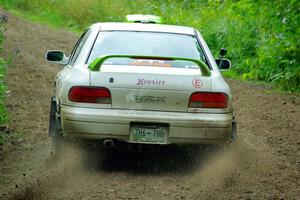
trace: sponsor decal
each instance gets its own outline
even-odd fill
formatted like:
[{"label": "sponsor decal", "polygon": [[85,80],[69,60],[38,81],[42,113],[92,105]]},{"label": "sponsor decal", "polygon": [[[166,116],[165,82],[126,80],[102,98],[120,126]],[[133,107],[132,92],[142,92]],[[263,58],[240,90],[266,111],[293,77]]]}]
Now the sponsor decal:
[{"label": "sponsor decal", "polygon": [[161,86],[165,86],[165,81],[157,79],[150,79],[138,78],[136,85],[142,86],[151,85]]},{"label": "sponsor decal", "polygon": [[166,102],[166,97],[154,96],[139,96],[135,95],[134,98],[136,103],[154,103],[152,102],[162,103]]},{"label": "sponsor decal", "polygon": [[[183,115],[184,114],[172,113],[165,113],[165,112],[162,114],[157,112],[155,113],[151,113],[151,116],[163,117],[168,118],[166,117],[171,117],[175,118],[182,119]],[[128,115],[139,116],[149,116],[150,114],[138,111],[135,111],[130,110],[126,111],[120,111],[118,112],[120,116],[121,115],[128,116]]]},{"label": "sponsor decal", "polygon": [[202,80],[200,79],[193,79],[192,84],[194,88],[201,88],[203,84]]},{"label": "sponsor decal", "polygon": [[154,61],[140,60],[136,60],[134,61],[129,63],[129,65],[144,66],[159,67],[171,67],[173,66],[169,63],[166,63],[166,61]]}]

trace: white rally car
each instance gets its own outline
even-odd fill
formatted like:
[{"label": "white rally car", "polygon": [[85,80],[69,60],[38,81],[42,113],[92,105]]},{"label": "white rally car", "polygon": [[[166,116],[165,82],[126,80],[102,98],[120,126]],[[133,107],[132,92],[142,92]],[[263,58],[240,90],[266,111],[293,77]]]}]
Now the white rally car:
[{"label": "white rally car", "polygon": [[55,86],[55,95],[52,99],[51,104],[49,134],[57,145],[62,138],[71,137],[77,137],[102,140],[104,144],[112,145],[117,141],[124,141],[129,143],[152,144],[164,145],[168,144],[209,143],[229,143],[236,137],[236,126],[231,105],[232,98],[230,90],[220,73],[220,69],[229,69],[231,64],[229,60],[222,58],[226,53],[225,49],[221,49],[220,58],[214,59],[208,47],[200,33],[195,29],[190,27],[156,24],[159,20],[150,16],[138,16],[132,15],[130,19],[131,23],[97,23],[90,26],[79,39],[69,57],[65,56],[64,52],[56,50],[48,51],[46,55],[48,61],[66,66],[56,75]]}]

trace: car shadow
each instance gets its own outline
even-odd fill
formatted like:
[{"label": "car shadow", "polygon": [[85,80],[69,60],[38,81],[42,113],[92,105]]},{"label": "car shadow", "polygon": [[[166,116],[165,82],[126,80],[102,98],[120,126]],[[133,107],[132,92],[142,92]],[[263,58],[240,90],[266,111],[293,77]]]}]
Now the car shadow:
[{"label": "car shadow", "polygon": [[185,174],[192,173],[194,170],[199,168],[208,159],[216,153],[221,147],[217,145],[169,145],[165,146],[155,145],[142,145],[124,144],[117,148],[110,151],[104,150],[99,143],[89,143],[84,160],[85,166],[88,170],[104,171],[109,172],[126,172],[136,174],[159,174],[168,173]]}]

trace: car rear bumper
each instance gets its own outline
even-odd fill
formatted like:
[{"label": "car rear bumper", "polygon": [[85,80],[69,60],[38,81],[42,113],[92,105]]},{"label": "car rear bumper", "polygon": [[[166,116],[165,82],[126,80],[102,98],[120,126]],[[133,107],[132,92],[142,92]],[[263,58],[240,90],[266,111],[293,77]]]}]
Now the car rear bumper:
[{"label": "car rear bumper", "polygon": [[89,108],[82,108],[67,106],[61,106],[61,119],[64,137],[80,137],[92,139],[98,139],[111,138],[130,142],[130,124],[135,123],[163,123],[169,125],[169,131],[167,141],[168,144],[177,143],[222,143],[231,141],[232,119],[232,113],[221,114],[193,113],[171,112],[144,111],[140,110],[101,109]]}]

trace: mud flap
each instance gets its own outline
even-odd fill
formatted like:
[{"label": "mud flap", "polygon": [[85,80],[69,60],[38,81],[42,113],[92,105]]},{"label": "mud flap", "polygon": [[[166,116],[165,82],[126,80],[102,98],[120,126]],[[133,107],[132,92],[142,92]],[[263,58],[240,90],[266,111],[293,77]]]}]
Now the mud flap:
[{"label": "mud flap", "polygon": [[57,118],[57,105],[54,95],[51,99],[50,113],[49,126],[49,132],[48,130],[49,137],[54,137],[58,135],[59,135],[61,128],[60,120],[58,116]]},{"label": "mud flap", "polygon": [[233,118],[232,125],[232,126],[231,141],[235,141],[237,138],[237,121],[236,123],[235,118]]}]

